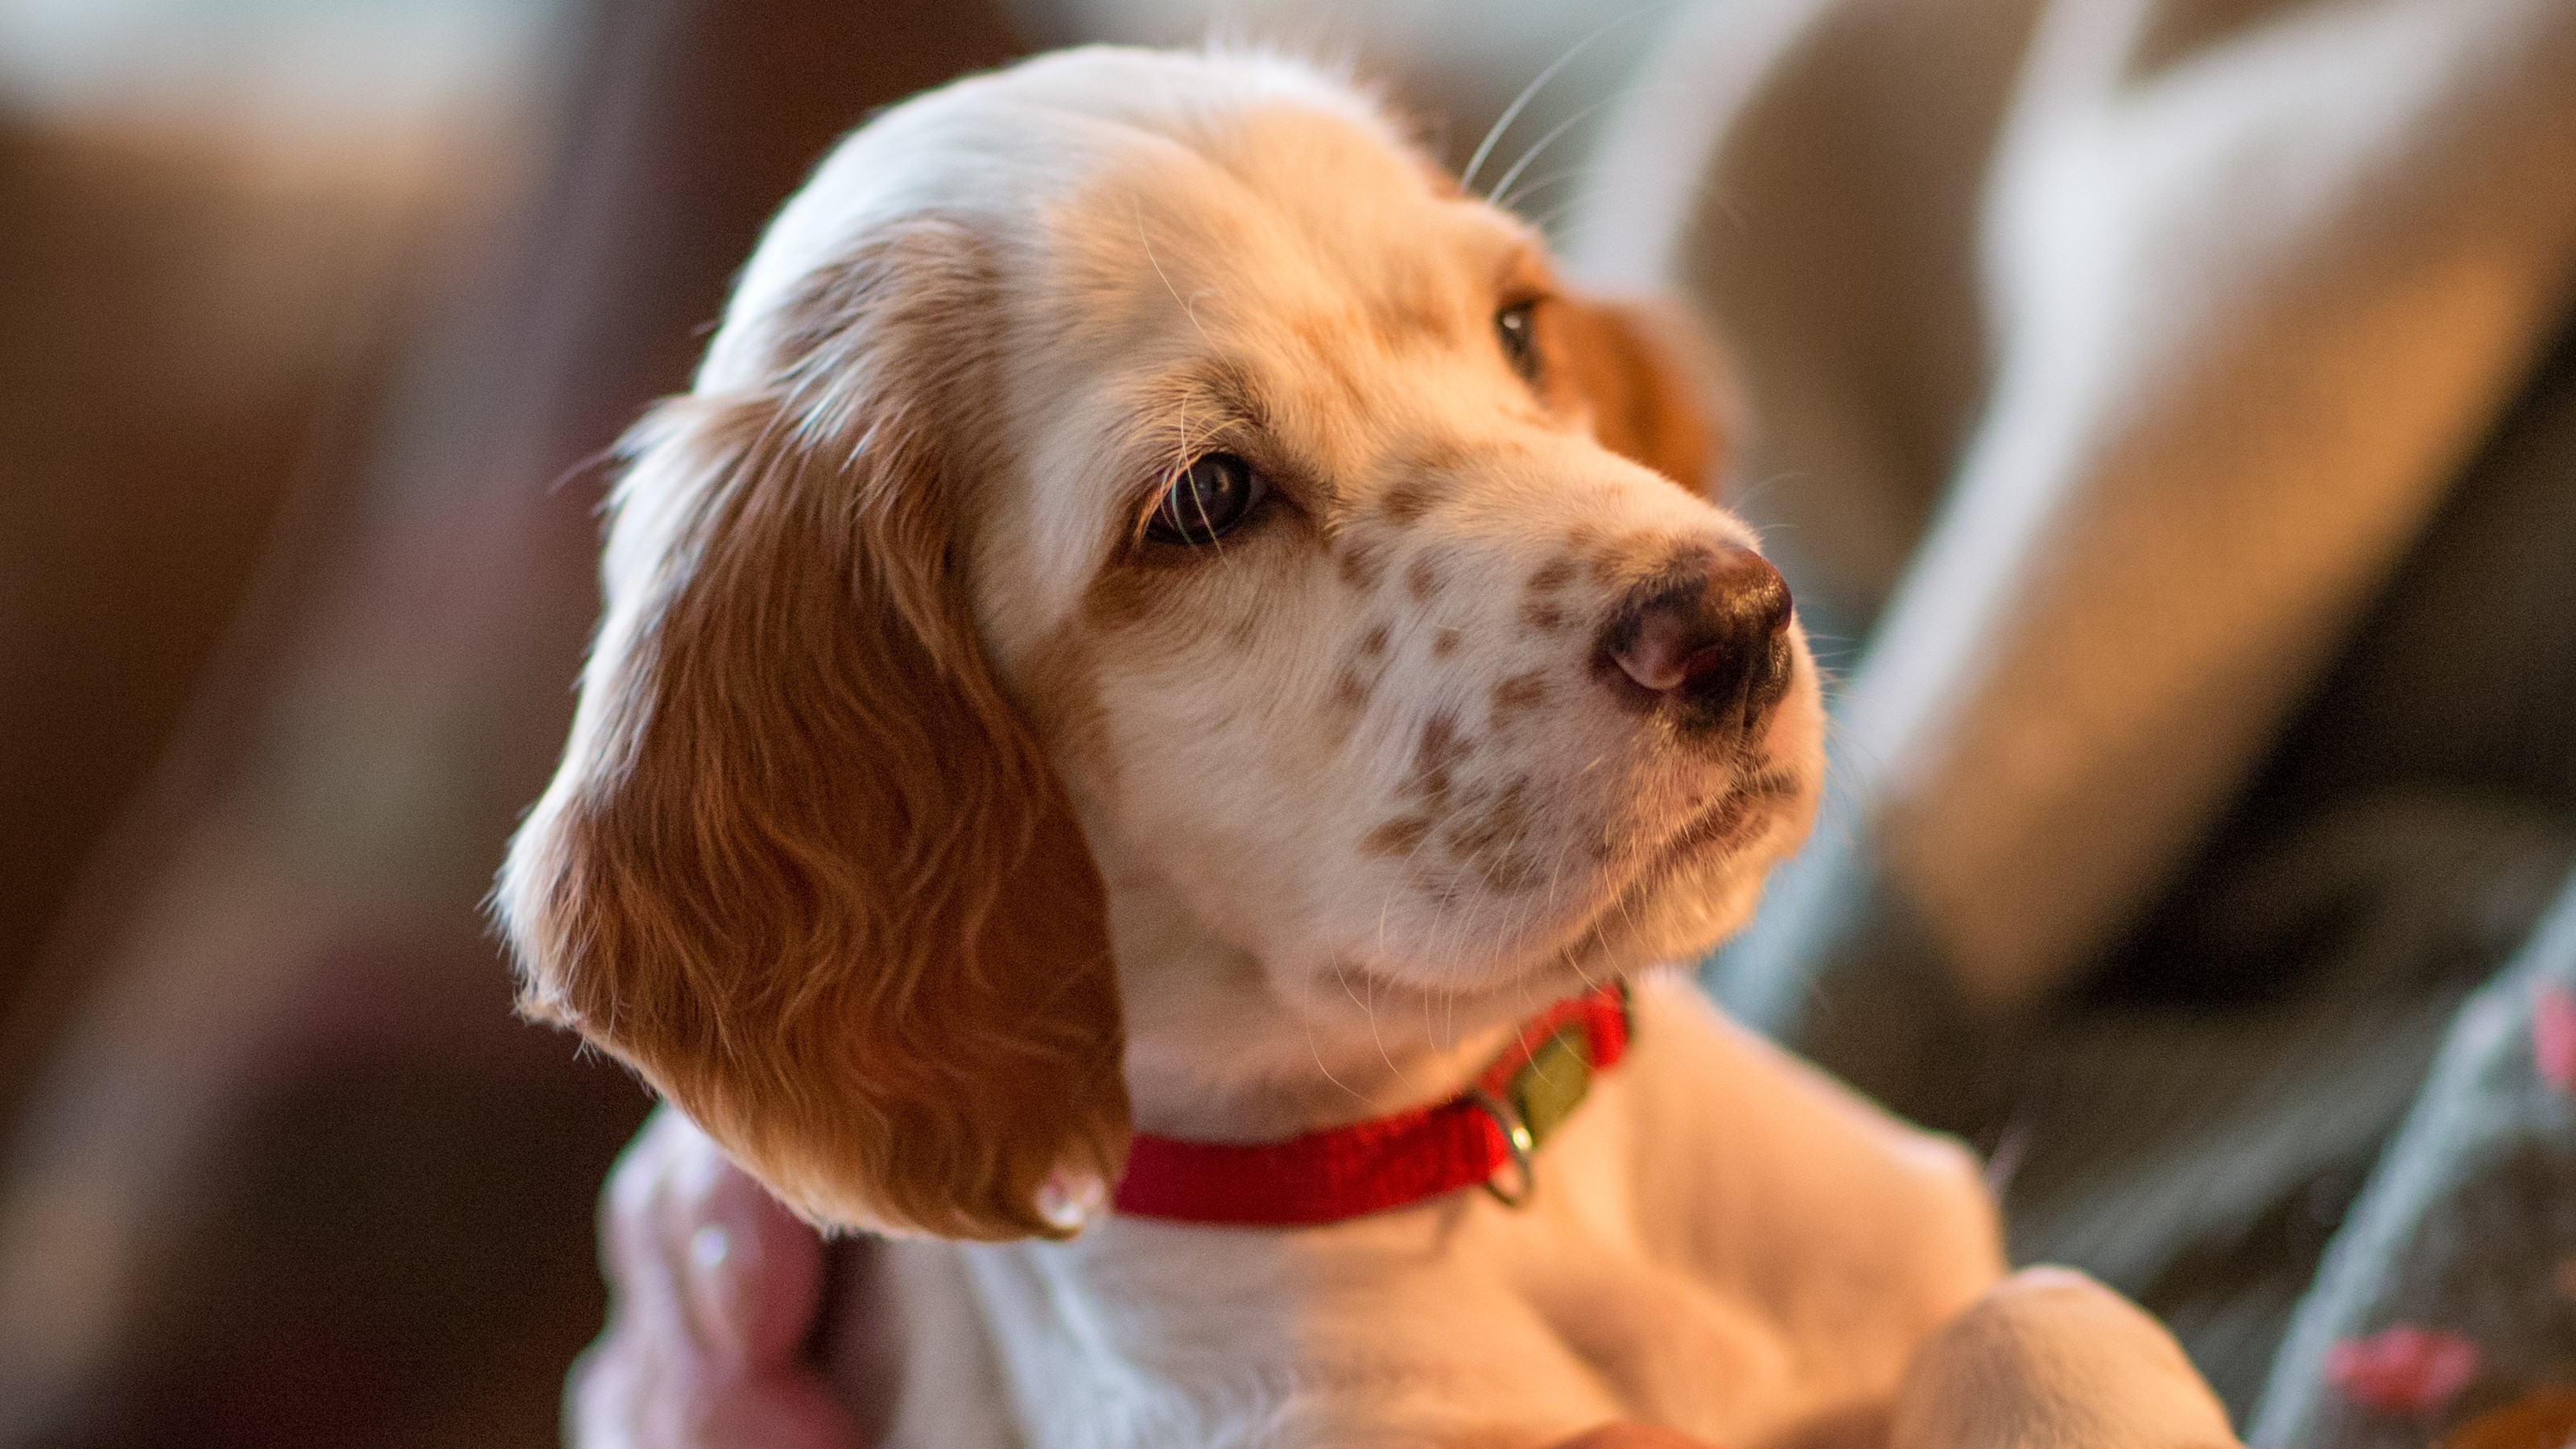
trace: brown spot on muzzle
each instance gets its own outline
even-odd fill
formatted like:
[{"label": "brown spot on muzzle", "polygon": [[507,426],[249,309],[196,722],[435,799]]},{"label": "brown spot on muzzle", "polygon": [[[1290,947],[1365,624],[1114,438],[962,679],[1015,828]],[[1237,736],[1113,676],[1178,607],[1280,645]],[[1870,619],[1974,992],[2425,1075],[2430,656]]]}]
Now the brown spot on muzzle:
[{"label": "brown spot on muzzle", "polygon": [[1499,843],[1509,834],[1517,834],[1530,820],[1527,778],[1514,780],[1502,790],[1479,802],[1474,809],[1462,812],[1444,834],[1443,843],[1453,856],[1461,858]]},{"label": "brown spot on muzzle", "polygon": [[1441,587],[1437,568],[1428,555],[1417,555],[1408,566],[1406,573],[1406,584],[1409,595],[1418,603],[1428,603]]},{"label": "brown spot on muzzle", "polygon": [[1496,731],[1502,730],[1518,716],[1546,702],[1549,691],[1545,670],[1531,670],[1499,682],[1490,690],[1489,701],[1492,726]]},{"label": "brown spot on muzzle", "polygon": [[1431,822],[1419,816],[1408,816],[1386,820],[1361,840],[1364,853],[1381,857],[1410,856],[1428,836],[1432,828]]},{"label": "brown spot on muzzle", "polygon": [[1338,675],[1333,687],[1332,700],[1336,706],[1349,711],[1357,711],[1365,707],[1374,687],[1353,668],[1346,667]]},{"label": "brown spot on muzzle", "polygon": [[1530,783],[1527,777],[1517,777],[1504,787],[1458,813],[1442,833],[1441,844],[1451,860],[1474,867],[1488,888],[1504,894],[1524,889],[1534,882],[1538,872],[1536,857],[1526,846],[1535,815],[1530,800]]},{"label": "brown spot on muzzle", "polygon": [[1522,620],[1530,629],[1540,632],[1556,632],[1569,623],[1569,609],[1559,596],[1561,590],[1574,581],[1581,569],[1581,561],[1569,553],[1555,556],[1532,574],[1527,582],[1521,613]]},{"label": "brown spot on muzzle", "polygon": [[1450,493],[1450,485],[1438,476],[1418,475],[1403,480],[1387,488],[1378,501],[1378,512],[1388,522],[1401,527],[1412,524],[1446,501]]},{"label": "brown spot on muzzle", "polygon": [[1593,537],[1577,550],[1585,560],[1591,581],[1604,586],[1621,587],[1657,570],[1684,541],[1675,537],[1658,533],[1632,532],[1612,538]]},{"label": "brown spot on muzzle", "polygon": [[1452,787],[1451,769],[1471,755],[1473,747],[1461,734],[1455,714],[1444,711],[1426,721],[1419,735],[1412,776],[1405,788],[1436,806],[1446,803]]}]

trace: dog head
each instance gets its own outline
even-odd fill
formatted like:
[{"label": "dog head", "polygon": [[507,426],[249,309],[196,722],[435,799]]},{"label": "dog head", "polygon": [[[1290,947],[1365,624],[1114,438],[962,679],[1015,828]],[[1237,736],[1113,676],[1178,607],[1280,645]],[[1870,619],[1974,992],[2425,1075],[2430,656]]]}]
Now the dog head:
[{"label": "dog head", "polygon": [[1528,230],[1449,183],[1348,87],[1280,60],[1083,50],[953,85],[888,112],[849,140],[777,220],[749,268],[694,388],[636,431],[605,556],[606,612],[562,769],[514,842],[498,895],[533,1014],[567,1023],[634,1065],[788,1201],[816,1219],[978,1238],[1062,1233],[1061,1184],[1115,1179],[1128,1130],[1113,899],[1101,875],[1152,882],[1281,1000],[1381,986],[1509,1015],[1612,973],[1702,950],[1738,925],[1813,811],[1821,710],[1786,592],[1742,525],[1703,498],[1714,442],[1697,386],[1643,316],[1565,293]]}]

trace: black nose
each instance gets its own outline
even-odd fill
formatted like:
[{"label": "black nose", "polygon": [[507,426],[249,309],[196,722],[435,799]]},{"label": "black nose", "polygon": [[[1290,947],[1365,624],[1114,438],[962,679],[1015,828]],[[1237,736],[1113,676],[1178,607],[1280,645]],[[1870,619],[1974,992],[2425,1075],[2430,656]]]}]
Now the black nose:
[{"label": "black nose", "polygon": [[1680,557],[1633,590],[1613,610],[1598,637],[1593,670],[1622,702],[1641,711],[1669,711],[1687,730],[1752,729],[1788,691],[1793,665],[1788,633],[1793,607],[1787,584],[1769,562],[1748,549],[1729,546],[1695,550]]}]

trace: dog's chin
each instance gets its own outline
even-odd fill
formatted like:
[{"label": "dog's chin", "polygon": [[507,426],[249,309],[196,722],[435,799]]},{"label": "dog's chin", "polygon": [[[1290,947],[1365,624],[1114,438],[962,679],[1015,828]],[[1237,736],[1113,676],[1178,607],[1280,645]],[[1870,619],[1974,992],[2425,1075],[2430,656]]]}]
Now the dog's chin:
[{"label": "dog's chin", "polygon": [[1655,834],[1653,844],[1609,871],[1600,896],[1566,923],[1562,934],[1541,953],[1585,975],[1619,974],[1702,955],[1741,928],[1750,915],[1769,871],[1801,841],[1812,812],[1812,789],[1795,773],[1766,769],[1749,776],[1714,803]]},{"label": "dog's chin", "polygon": [[1710,851],[1660,870],[1629,888],[1613,906],[1591,921],[1561,957],[1590,976],[1624,975],[1652,966],[1697,959],[1737,932],[1751,916],[1774,855]]},{"label": "dog's chin", "polygon": [[1531,922],[1513,939],[1439,953],[1403,953],[1373,960],[1346,957],[1338,974],[1345,986],[1381,1002],[1419,997],[1447,1003],[1456,1012],[1481,1004],[1524,1011],[1657,966],[1696,959],[1729,938],[1749,920],[1770,870],[1802,841],[1812,793],[1788,775],[1766,775],[1662,833],[1654,847],[1624,862],[1605,864],[1594,890],[1570,894],[1569,907],[1553,918]]}]

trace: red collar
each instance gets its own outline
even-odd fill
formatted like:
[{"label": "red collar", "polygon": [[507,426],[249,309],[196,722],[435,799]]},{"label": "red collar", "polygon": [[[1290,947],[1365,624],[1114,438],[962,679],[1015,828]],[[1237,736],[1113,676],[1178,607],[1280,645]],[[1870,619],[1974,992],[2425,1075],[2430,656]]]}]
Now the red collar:
[{"label": "red collar", "polygon": [[[1113,1205],[1120,1214],[1202,1224],[1277,1227],[1320,1225],[1410,1205],[1481,1183],[1510,1206],[1526,1202],[1532,1182],[1530,1155],[1581,1102],[1595,1074],[1617,1065],[1631,1034],[1627,988],[1622,982],[1564,1002],[1535,1018],[1469,1090],[1443,1103],[1268,1144],[1240,1145],[1201,1142],[1137,1133]],[[1493,1181],[1507,1164],[1517,1169],[1508,1189]]]}]

